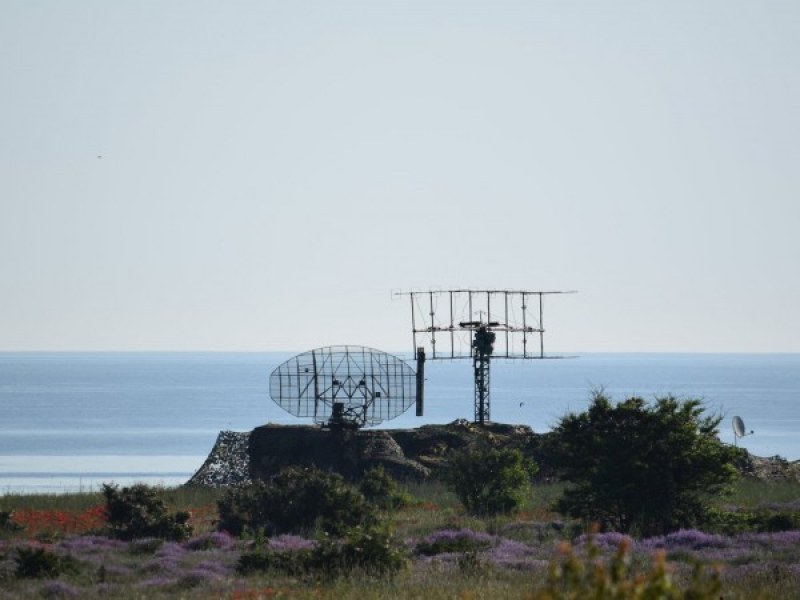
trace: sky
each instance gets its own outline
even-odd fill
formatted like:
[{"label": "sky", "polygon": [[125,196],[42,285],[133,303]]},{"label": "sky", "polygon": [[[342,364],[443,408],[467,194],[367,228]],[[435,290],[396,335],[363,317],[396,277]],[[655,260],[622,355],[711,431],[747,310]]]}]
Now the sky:
[{"label": "sky", "polygon": [[423,1],[96,1],[0,0],[0,350],[145,350],[300,351],[331,344],[360,344],[390,351],[411,349],[411,319],[407,298],[392,296],[397,291],[459,288],[579,291],[546,300],[547,352],[800,352],[800,196],[800,4],[794,0]]}]

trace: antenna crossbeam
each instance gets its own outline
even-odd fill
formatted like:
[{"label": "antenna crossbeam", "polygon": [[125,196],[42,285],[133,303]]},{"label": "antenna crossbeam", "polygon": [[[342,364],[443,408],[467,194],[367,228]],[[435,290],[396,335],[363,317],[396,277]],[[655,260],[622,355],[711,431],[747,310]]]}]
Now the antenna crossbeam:
[{"label": "antenna crossbeam", "polygon": [[485,327],[489,330],[513,333],[520,333],[524,332],[531,333],[544,333],[545,329],[533,327],[522,327],[501,325],[481,324],[471,324],[460,327],[430,327],[418,329],[414,329],[413,333],[451,332],[462,331],[475,331],[481,327]]}]

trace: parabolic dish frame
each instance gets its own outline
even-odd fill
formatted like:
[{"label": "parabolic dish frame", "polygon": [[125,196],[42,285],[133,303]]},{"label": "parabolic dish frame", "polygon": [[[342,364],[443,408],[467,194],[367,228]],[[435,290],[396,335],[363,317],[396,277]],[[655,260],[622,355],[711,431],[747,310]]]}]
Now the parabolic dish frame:
[{"label": "parabolic dish frame", "polygon": [[415,371],[401,358],[369,347],[349,345],[322,347],[296,355],[275,368],[270,375],[270,396],[275,403],[294,416],[313,419],[316,423],[332,426],[347,426],[351,427],[372,426],[399,416],[416,403],[417,381]]}]

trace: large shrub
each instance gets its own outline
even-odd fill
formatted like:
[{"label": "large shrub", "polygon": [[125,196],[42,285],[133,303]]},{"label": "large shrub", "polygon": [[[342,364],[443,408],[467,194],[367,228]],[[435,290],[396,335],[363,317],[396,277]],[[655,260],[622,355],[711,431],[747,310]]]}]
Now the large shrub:
[{"label": "large shrub", "polygon": [[357,527],[351,529],[341,538],[335,538],[325,535],[309,547],[277,548],[270,545],[258,545],[252,550],[242,553],[236,567],[238,572],[246,575],[257,572],[274,572],[295,576],[307,574],[321,575],[330,578],[349,575],[355,572],[373,575],[392,575],[404,567],[408,560],[408,551],[386,527],[369,526],[365,528]]},{"label": "large shrub", "polygon": [[23,528],[13,520],[14,515],[13,511],[0,511],[0,534],[8,532],[14,532],[19,530]]},{"label": "large shrub", "polygon": [[15,564],[15,575],[20,578],[33,578],[56,577],[64,573],[69,573],[77,571],[77,562],[71,557],[55,553],[43,547],[25,547],[21,546],[16,549],[17,554],[14,558]]},{"label": "large shrub", "polygon": [[358,485],[360,491],[370,503],[384,510],[392,510],[400,508],[408,504],[410,498],[409,494],[401,490],[395,479],[380,465],[378,465],[365,471]]},{"label": "large shrub", "polygon": [[653,535],[702,524],[708,515],[710,497],[725,491],[736,474],[733,464],[738,450],[720,442],[716,435],[721,416],[703,416],[704,408],[700,400],[680,401],[671,396],[658,399],[650,406],[640,398],[631,398],[615,405],[598,392],[586,412],[567,415],[561,419],[551,439],[548,458],[571,484],[556,505],[559,511],[617,531]]},{"label": "large shrub", "polygon": [[531,479],[537,469],[535,464],[518,450],[505,448],[499,449],[486,446],[463,450],[452,455],[446,481],[469,513],[481,515],[491,515],[511,512],[517,509],[525,498],[530,489]]},{"label": "large shrub", "polygon": [[341,541],[323,537],[311,554],[310,564],[316,570],[330,577],[346,575],[354,570],[373,575],[392,575],[401,570],[407,563],[407,551],[394,537],[388,529],[375,527],[350,529]]},{"label": "large shrub", "polygon": [[219,528],[239,536],[246,528],[254,531],[265,530],[269,533],[297,533],[306,532],[318,527],[323,531],[336,536],[355,526],[375,522],[374,510],[361,493],[337,474],[325,472],[314,468],[289,467],[281,471],[268,482],[258,482],[229,490],[218,502],[220,519]]},{"label": "large shrub", "polygon": [[138,484],[120,489],[115,485],[103,484],[103,492],[106,502],[106,510],[110,532],[114,537],[124,540],[151,537],[180,541],[188,538],[191,534],[192,529],[188,522],[190,514],[186,512],[178,512],[174,514],[168,514],[164,501],[158,497],[157,490],[144,484]]}]

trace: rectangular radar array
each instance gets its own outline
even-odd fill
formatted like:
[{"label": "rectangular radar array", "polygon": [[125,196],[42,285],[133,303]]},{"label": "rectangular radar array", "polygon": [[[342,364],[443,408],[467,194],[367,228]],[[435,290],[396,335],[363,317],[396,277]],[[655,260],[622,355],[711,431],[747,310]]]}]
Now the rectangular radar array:
[{"label": "rectangular radar array", "polygon": [[530,359],[545,358],[543,311],[544,297],[548,295],[570,293],[559,291],[488,290],[455,289],[408,292],[411,308],[414,357],[423,348],[426,360],[473,358],[473,333],[482,327],[495,333],[493,358],[518,359]]}]

